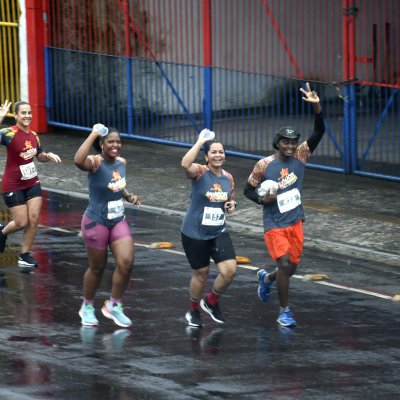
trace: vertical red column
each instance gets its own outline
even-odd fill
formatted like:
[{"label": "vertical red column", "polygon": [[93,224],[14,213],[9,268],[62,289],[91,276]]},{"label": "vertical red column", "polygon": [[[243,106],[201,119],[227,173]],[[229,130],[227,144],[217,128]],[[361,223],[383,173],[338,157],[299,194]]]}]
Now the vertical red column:
[{"label": "vertical red column", "polygon": [[348,69],[349,75],[349,79],[354,79],[355,77],[355,22],[355,17],[356,9],[351,9],[353,10],[349,10],[348,25],[348,35],[349,45],[348,49],[349,53],[349,71]]},{"label": "vertical red column", "polygon": [[45,79],[44,50],[45,40],[45,29],[44,14],[42,4],[42,0],[26,0],[26,15],[27,37],[27,47],[28,79],[29,101],[32,108],[33,119],[31,125],[32,129],[37,132],[43,132],[47,131],[47,123],[45,101],[45,92],[46,94]]},{"label": "vertical red column", "polygon": [[343,0],[343,26],[342,24],[343,31],[342,35],[343,45],[343,80],[346,81],[349,79],[349,65],[348,32],[348,16],[347,11],[348,13],[349,0]]},{"label": "vertical red column", "polygon": [[211,28],[211,0],[202,0],[202,20],[203,42],[203,66],[210,67],[212,63],[212,59]]},{"label": "vertical red column", "polygon": [[211,25],[211,0],[202,0],[202,17],[203,39],[203,56],[204,78],[204,90],[203,109],[204,127],[212,129],[212,114],[213,100],[212,96],[213,94],[212,87],[213,89],[212,76],[212,48]]},{"label": "vertical red column", "polygon": [[343,21],[343,80],[346,81],[355,78],[355,59],[356,61],[355,52],[355,17],[357,10],[354,6],[350,4],[350,0],[343,0],[343,8],[344,12]]}]

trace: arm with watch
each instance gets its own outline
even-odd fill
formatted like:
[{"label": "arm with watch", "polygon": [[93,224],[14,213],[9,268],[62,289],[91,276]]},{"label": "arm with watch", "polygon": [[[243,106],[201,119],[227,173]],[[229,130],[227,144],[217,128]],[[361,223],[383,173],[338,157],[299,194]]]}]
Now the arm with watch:
[{"label": "arm with watch", "polygon": [[61,161],[60,157],[56,154],[51,152],[41,152],[41,153],[37,155],[37,159],[41,162],[47,162],[51,161],[56,163],[60,163]]},{"label": "arm with watch", "polygon": [[124,189],[122,195],[123,198],[130,203],[134,205],[140,206],[141,205],[141,201],[139,197],[140,196],[135,195],[131,193],[125,188]]}]

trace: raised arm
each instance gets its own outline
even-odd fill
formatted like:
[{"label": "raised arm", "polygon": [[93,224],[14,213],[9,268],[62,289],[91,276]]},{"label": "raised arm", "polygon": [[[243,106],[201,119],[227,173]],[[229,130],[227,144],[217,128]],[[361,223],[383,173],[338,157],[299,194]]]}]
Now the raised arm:
[{"label": "raised arm", "polygon": [[210,140],[210,136],[207,134],[209,133],[208,129],[203,129],[200,133],[197,141],[192,147],[184,156],[181,161],[181,165],[185,172],[188,177],[191,178],[195,177],[197,172],[197,166],[198,164],[194,162],[197,157],[199,152],[204,144],[205,143]]},{"label": "raised arm", "polygon": [[[99,131],[93,129],[89,135],[79,148],[76,153],[74,157],[74,162],[77,167],[82,170],[87,171],[92,171],[93,165],[91,161],[88,157],[92,146],[96,139],[101,135]],[[95,125],[93,128],[97,127]]]},{"label": "raised arm", "polygon": [[308,146],[311,152],[313,152],[320,142],[322,138],[325,131],[325,126],[323,118],[322,109],[319,98],[316,92],[311,90],[309,83],[306,83],[306,90],[300,87],[300,91],[304,94],[303,100],[312,104],[314,108],[315,117],[314,128],[313,132],[307,140]]}]

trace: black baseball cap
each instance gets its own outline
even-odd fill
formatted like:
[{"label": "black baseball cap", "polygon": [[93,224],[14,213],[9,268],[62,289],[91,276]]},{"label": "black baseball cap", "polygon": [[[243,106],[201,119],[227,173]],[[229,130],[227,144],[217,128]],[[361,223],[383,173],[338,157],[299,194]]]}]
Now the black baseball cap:
[{"label": "black baseball cap", "polygon": [[273,148],[278,149],[277,145],[280,139],[284,138],[297,140],[299,139],[301,135],[295,128],[288,126],[280,128],[277,132],[276,132],[273,143]]}]

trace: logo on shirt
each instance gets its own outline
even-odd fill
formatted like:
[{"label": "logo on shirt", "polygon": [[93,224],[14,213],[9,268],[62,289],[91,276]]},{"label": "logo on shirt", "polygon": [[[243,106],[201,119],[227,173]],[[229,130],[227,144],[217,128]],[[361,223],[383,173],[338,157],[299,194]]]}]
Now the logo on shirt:
[{"label": "logo on shirt", "polygon": [[111,180],[107,186],[111,191],[116,192],[123,190],[126,186],[126,181],[124,177],[123,179],[118,171],[113,171]]},{"label": "logo on shirt", "polygon": [[224,201],[224,202],[228,200],[228,193],[223,191],[221,185],[217,183],[214,183],[212,187],[207,191],[205,195],[210,202],[219,202]]},{"label": "logo on shirt", "polygon": [[24,144],[24,147],[21,153],[20,152],[20,157],[26,160],[33,158],[36,154],[37,153],[37,149],[33,147],[31,141],[27,140],[26,140]]},{"label": "logo on shirt", "polygon": [[280,172],[280,177],[278,179],[280,180],[286,177],[287,175],[288,177],[289,171],[288,173],[288,168],[282,168]]},{"label": "logo on shirt", "polygon": [[279,187],[282,189],[287,187],[291,185],[297,181],[297,177],[294,172],[289,173],[289,172],[288,168],[282,168],[280,171],[280,175],[278,179],[279,183]]}]

